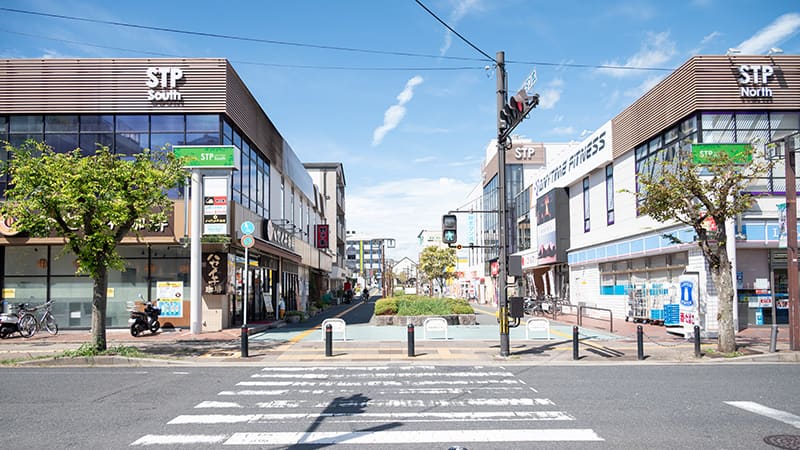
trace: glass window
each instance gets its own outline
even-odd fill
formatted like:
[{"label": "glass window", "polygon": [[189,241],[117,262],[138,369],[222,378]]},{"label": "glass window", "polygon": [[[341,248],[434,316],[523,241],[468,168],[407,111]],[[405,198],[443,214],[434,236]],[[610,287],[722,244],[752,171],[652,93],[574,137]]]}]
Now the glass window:
[{"label": "glass window", "polygon": [[98,148],[98,144],[109,148],[113,148],[113,139],[114,135],[110,133],[80,133],[80,147],[84,155],[94,155]]},{"label": "glass window", "polygon": [[800,129],[800,113],[785,112],[773,112],[769,114],[769,126],[774,130],[795,130]]},{"label": "glass window", "polygon": [[605,169],[606,181],[606,195],[607,217],[607,224],[610,225],[614,223],[614,192],[613,169],[613,164],[608,164]]},{"label": "glass window", "polygon": [[45,143],[52,148],[55,152],[62,153],[67,153],[72,151],[79,147],[78,140],[78,133],[68,134],[53,134],[46,134],[45,139]]},{"label": "glass window", "polygon": [[705,143],[730,143],[735,142],[735,134],[734,130],[706,130],[704,129],[702,133],[702,141]]},{"label": "glass window", "polygon": [[673,128],[667,131],[664,136],[664,142],[666,143],[670,143],[677,139],[678,139],[680,133],[678,127],[673,127]]},{"label": "glass window", "polygon": [[10,134],[8,140],[10,144],[14,147],[18,147],[22,145],[26,141],[30,139],[41,142],[43,139],[43,134]]},{"label": "glass window", "polygon": [[583,195],[584,217],[584,231],[586,232],[590,231],[590,212],[589,189],[589,178],[587,177],[583,179]]},{"label": "glass window", "polygon": [[150,148],[154,150],[159,150],[163,148],[169,150],[169,147],[176,145],[183,145],[185,142],[184,133],[151,133],[151,143]]},{"label": "glass window", "polygon": [[703,130],[708,130],[712,129],[719,130],[734,130],[734,118],[733,114],[727,113],[703,113],[701,116],[701,125]]},{"label": "glass window", "polygon": [[[27,246],[12,246],[6,247],[5,254],[6,263],[5,266],[5,275],[45,276],[47,274],[48,260],[48,250],[47,246],[25,245]],[[9,263],[13,260],[13,264]]]},{"label": "glass window", "polygon": [[80,132],[114,132],[113,115],[84,115],[80,117]]},{"label": "glass window", "polygon": [[227,121],[223,121],[223,136],[225,139],[227,144],[228,143],[232,143],[232,141],[233,131],[231,126]]},{"label": "glass window", "polygon": [[695,115],[689,117],[681,123],[680,127],[680,131],[682,136],[686,136],[694,133],[697,129],[697,121]]},{"label": "glass window", "polygon": [[39,134],[43,133],[43,117],[38,115],[36,116],[11,116],[9,123],[10,127],[9,130],[12,134],[16,133]]},{"label": "glass window", "polygon": [[218,132],[207,132],[203,133],[187,133],[187,137],[186,141],[188,145],[220,145],[220,140]]},{"label": "glass window", "polygon": [[183,133],[185,129],[184,116],[182,115],[153,115],[151,118],[151,132],[178,132]]},{"label": "glass window", "polygon": [[145,132],[143,133],[118,133],[115,135],[116,139],[115,151],[117,154],[128,155],[132,155],[140,153],[146,148],[150,148],[149,141],[149,134]]},{"label": "glass window", "polygon": [[60,133],[71,132],[78,133],[78,116],[68,115],[70,116],[45,116],[45,133]]},{"label": "glass window", "polygon": [[123,132],[149,132],[149,117],[146,115],[118,115],[116,118],[116,130],[118,133]]},{"label": "glass window", "polygon": [[220,119],[218,115],[186,115],[186,130],[190,132],[212,132],[218,134],[219,132],[219,123]]}]

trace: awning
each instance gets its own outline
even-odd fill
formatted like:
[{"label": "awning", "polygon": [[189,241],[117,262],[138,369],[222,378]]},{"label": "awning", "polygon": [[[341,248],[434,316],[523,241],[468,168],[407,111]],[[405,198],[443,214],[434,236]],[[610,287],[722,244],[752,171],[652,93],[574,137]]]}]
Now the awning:
[{"label": "awning", "polygon": [[280,257],[298,263],[298,264],[302,262],[302,257],[298,254],[287,250],[255,236],[254,241],[254,248],[267,254]]}]

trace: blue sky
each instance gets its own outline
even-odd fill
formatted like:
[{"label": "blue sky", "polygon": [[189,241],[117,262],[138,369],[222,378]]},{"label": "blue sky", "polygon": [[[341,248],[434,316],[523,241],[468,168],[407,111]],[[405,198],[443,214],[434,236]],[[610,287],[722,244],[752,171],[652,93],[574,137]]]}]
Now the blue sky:
[{"label": "blue sky", "polygon": [[[270,43],[208,37],[25,14],[0,10],[0,54],[1,58],[221,57],[228,59],[303,162],[342,162],[345,166],[348,228],[361,236],[395,238],[399,247],[389,251],[389,257],[416,256],[416,237],[422,229],[439,229],[442,214],[465,204],[468,195],[480,181],[480,167],[489,141],[495,136],[495,75],[490,61],[445,28],[413,0],[163,1],[141,0],[134,2],[28,0],[0,2],[1,8],[282,42]],[[539,142],[569,142],[597,129],[694,54],[725,54],[729,48],[741,48],[745,54],[764,54],[773,46],[789,54],[800,53],[800,3],[787,0],[759,2],[732,0],[665,1],[655,0],[605,1],[423,0],[423,4],[488,56],[505,51],[510,90],[516,90],[535,68],[541,104],[515,132]]]}]

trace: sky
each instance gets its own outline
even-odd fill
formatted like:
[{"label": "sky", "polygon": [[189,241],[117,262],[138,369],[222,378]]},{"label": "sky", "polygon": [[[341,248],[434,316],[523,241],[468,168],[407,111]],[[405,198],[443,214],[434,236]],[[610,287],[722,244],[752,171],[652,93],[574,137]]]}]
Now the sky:
[{"label": "sky", "polygon": [[[422,0],[162,1],[140,0],[133,2],[50,0],[0,1],[0,58],[47,58],[220,57],[228,60],[302,162],[342,162],[346,176],[346,228],[360,237],[394,239],[398,246],[387,251],[388,258],[417,260],[419,232],[440,229],[441,215],[464,206],[480,190],[482,165],[488,144],[496,135],[496,73],[493,59],[500,50],[505,54],[509,91],[515,92],[535,69],[540,103],[514,133],[544,143],[579,141],[606,123],[693,55],[720,55],[735,47],[745,54],[765,54],[774,47],[788,54],[800,54],[800,4],[795,0],[746,1],[734,0],[607,0],[603,2],[518,0]],[[437,17],[457,33],[450,32]]]}]

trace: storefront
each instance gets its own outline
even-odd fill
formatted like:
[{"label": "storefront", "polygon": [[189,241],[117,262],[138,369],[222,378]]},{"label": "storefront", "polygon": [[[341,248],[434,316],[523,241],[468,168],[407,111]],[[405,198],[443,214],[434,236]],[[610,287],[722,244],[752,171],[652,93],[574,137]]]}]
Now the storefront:
[{"label": "storefront", "polygon": [[[705,332],[716,333],[719,301],[704,260],[694,240],[694,232],[688,227],[656,222],[649,217],[637,215],[637,201],[632,192],[639,192],[638,174],[657,171],[661,161],[671,161],[680,150],[697,143],[763,145],[800,129],[800,57],[779,55],[765,56],[694,56],[611,121],[612,139],[605,142],[613,150],[609,161],[585,169],[568,185],[571,211],[569,260],[572,298],[615,311],[613,315],[629,316],[637,302],[643,301],[647,307],[639,314],[647,314],[665,304],[679,305],[680,326],[700,325]],[[784,162],[779,161],[773,170],[751,186],[751,191],[758,194],[756,204],[742,216],[725,224],[708,224],[709,227],[726,227],[739,305],[734,313],[740,327],[771,323],[772,305],[776,305],[776,321],[784,320],[786,281],[785,250],[779,249],[779,204],[785,202]],[[592,159],[595,152],[576,147],[577,158]]]},{"label": "storefront", "polygon": [[[324,285],[331,268],[331,256],[313,245],[314,226],[323,223],[321,197],[306,170],[226,59],[83,59],[1,60],[0,82],[6,94],[0,94],[0,139],[16,146],[28,139],[43,141],[59,152],[70,151],[78,147],[90,154],[98,143],[121,155],[133,155],[147,148],[166,148],[184,145],[234,147],[241,165],[237,170],[213,173],[204,184],[204,207],[215,209],[203,217],[203,329],[211,331],[239,325],[247,301],[248,322],[275,318],[281,304],[288,309],[307,309],[313,270],[318,285]],[[190,323],[189,250],[185,244],[189,229],[183,220],[187,205],[183,192],[169,191],[175,204],[169,221],[159,232],[126,237],[119,249],[129,269],[110,273],[108,296],[108,323],[110,327],[127,326],[127,302],[139,296],[163,302],[162,324],[185,327]],[[62,253],[62,238],[22,238],[3,227],[0,231],[3,300],[11,303],[28,302],[36,304],[52,299],[57,321],[65,328],[85,328],[90,325],[92,284],[89,278],[75,276],[74,257]],[[245,260],[239,227],[245,220],[256,224],[257,244]],[[211,193],[210,178],[215,178],[217,193]],[[10,180],[0,180],[0,191],[4,191]],[[205,218],[214,215],[213,228]]]}]

